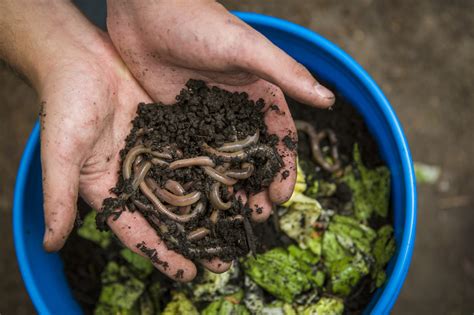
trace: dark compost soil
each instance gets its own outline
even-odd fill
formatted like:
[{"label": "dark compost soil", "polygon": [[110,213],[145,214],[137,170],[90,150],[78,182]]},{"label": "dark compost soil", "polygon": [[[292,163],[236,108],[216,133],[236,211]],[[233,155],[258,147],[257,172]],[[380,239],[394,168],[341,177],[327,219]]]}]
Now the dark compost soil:
[{"label": "dark compost soil", "polygon": [[[176,103],[171,106],[164,105],[160,103],[139,105],[132,129],[126,140],[126,145],[121,154],[123,165],[136,148],[144,147],[148,150],[134,160],[134,176],[127,178],[125,167],[121,172],[119,181],[113,191],[119,197],[106,199],[103,206],[103,215],[99,216],[99,227],[106,228],[105,219],[111,214],[116,220],[125,206],[132,211],[139,210],[157,231],[168,247],[191,259],[218,257],[226,262],[242,256],[254,248],[252,232],[249,228],[250,209],[233,192],[242,190],[248,194],[256,193],[269,186],[274,176],[282,167],[282,160],[275,148],[278,138],[268,134],[263,118],[264,100],[250,101],[246,93],[233,93],[214,87],[208,88],[203,81],[189,80],[176,99]],[[169,194],[170,190],[166,184],[172,181],[177,182],[185,190],[182,195],[200,194],[199,198],[186,209],[182,205],[174,204],[159,194],[159,190]],[[160,209],[142,186],[133,188],[133,180],[138,176],[140,167],[147,163],[152,165],[143,181],[171,213],[171,215]],[[174,169],[171,165],[196,157],[200,157],[213,165],[195,165]],[[244,148],[230,149],[222,149],[224,145],[234,144],[256,136],[259,138]],[[250,177],[242,178],[231,174],[251,167],[252,171]],[[213,190],[226,205],[219,209],[218,204],[213,197]],[[228,179],[220,180],[210,175],[208,171],[221,173]],[[189,213],[198,213],[189,219],[174,219],[176,215],[185,216]],[[202,231],[206,236],[192,239],[193,231]],[[209,219],[214,212],[218,213],[214,219]],[[146,251],[145,245],[137,245],[141,249]],[[238,158],[237,154],[246,155]]]},{"label": "dark compost soil", "polygon": [[[307,107],[288,98],[290,109],[294,118],[312,122],[318,129],[331,128],[337,132],[339,151],[343,166],[351,164],[354,144],[358,142],[364,162],[370,169],[383,164],[377,146],[367,129],[360,115],[339,96],[332,110],[321,110]],[[154,130],[150,137],[144,137],[144,141],[152,141],[152,145],[159,146],[161,142],[170,143],[175,142],[182,145],[185,156],[201,154],[187,144],[193,141],[207,141],[214,146],[218,146],[229,139],[235,130],[230,131],[222,121],[226,121],[225,114],[226,109],[219,109],[224,105],[221,99],[226,92],[215,90],[218,95],[209,96],[209,90],[201,85],[198,90],[212,100],[207,108],[211,108],[211,112],[222,112],[221,118],[205,123],[214,127],[186,126],[194,129],[192,133],[180,132],[181,128],[169,130],[163,122],[174,110],[170,107],[160,114],[157,106],[140,106],[138,113],[162,118],[149,120],[145,117],[134,120],[134,128],[129,138],[124,154],[131,148],[137,130],[146,126]],[[101,289],[100,275],[110,255],[116,255],[115,245],[105,250],[94,244],[77,236],[74,232],[60,253],[64,263],[65,272],[75,297],[83,308],[86,314],[92,314]],[[254,229],[257,242],[257,252],[263,252],[275,247],[286,246],[293,242],[279,231],[271,218]],[[345,314],[360,314],[371,299],[370,280],[364,278],[345,301]],[[324,170],[319,169],[312,161],[307,143],[308,139],[305,134],[299,133],[298,155],[300,160],[306,169],[304,173],[326,177]],[[263,135],[263,142],[272,143],[272,138],[265,134],[265,126],[253,119],[253,122],[244,121],[236,127],[240,139],[253,133],[252,123],[260,127]],[[342,204],[352,197],[348,187],[339,184],[336,192],[329,202],[333,209],[338,209],[338,203]],[[187,109],[197,116],[201,115],[200,111],[194,108],[196,93],[189,94],[184,90],[178,98],[179,103],[181,97],[186,100]],[[204,177],[197,172],[190,174],[173,174],[184,180],[193,179],[205,188],[209,185]],[[176,288],[176,283],[163,276],[156,269],[153,274],[153,280],[160,279],[165,288]],[[239,119],[255,115],[252,119],[261,114],[250,106],[238,114]],[[233,104],[237,107],[240,102],[249,102],[243,94],[232,94]],[[124,190],[127,183],[121,181],[114,190],[118,193]],[[163,182],[163,175],[153,173],[154,178],[158,181]],[[254,191],[260,189],[254,184],[247,182]],[[217,138],[203,130],[224,136]],[[255,109],[264,105],[257,102]],[[188,118],[179,118],[186,122]],[[294,145],[289,141],[288,146]],[[245,253],[249,249],[244,247]]]}]

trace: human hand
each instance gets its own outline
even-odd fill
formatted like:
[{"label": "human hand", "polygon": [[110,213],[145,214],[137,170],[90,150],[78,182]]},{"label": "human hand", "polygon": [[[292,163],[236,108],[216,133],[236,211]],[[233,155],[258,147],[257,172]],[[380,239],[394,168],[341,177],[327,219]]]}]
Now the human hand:
[{"label": "human hand", "polygon": [[[275,178],[268,190],[249,197],[249,205],[254,208],[258,205],[264,209],[260,214],[254,211],[252,215],[255,221],[264,221],[271,212],[272,203],[281,203],[289,199],[293,190],[296,177],[296,152],[288,148],[281,140],[289,134],[296,142],[297,133],[282,91],[301,102],[320,107],[326,107],[334,104],[334,95],[314,79],[305,67],[298,63],[256,31],[233,15],[217,2],[205,0],[179,1],[127,1],[109,0],[108,5],[108,14],[107,25],[112,40],[131,72],[154,100],[166,103],[172,103],[182,87],[189,78],[204,80],[208,85],[215,85],[230,91],[246,91],[254,101],[262,97],[265,101],[265,120],[269,132],[279,136],[278,152],[283,156],[284,166]],[[267,110],[272,103],[278,105],[279,111]],[[282,181],[282,173],[289,170],[289,176]]]},{"label": "human hand", "polygon": [[[11,32],[16,33],[15,42],[9,41],[10,46],[0,51],[0,55],[12,63],[26,75],[39,94],[42,105],[40,116],[41,124],[41,154],[43,181],[45,224],[44,248],[48,251],[60,250],[73,228],[77,212],[76,203],[79,194],[92,208],[99,209],[104,198],[112,196],[108,190],[116,185],[120,164],[119,152],[123,147],[139,102],[151,102],[150,98],[129,72],[112,45],[108,36],[94,27],[68,2],[57,2],[53,4],[24,6],[15,2],[10,2],[12,12],[20,23],[8,23]],[[158,269],[174,279],[179,269],[184,271],[179,281],[189,281],[196,275],[195,264],[176,253],[168,250],[155,231],[138,212],[133,213],[126,211],[115,221],[109,219],[108,224],[123,244],[141,255],[136,245],[145,242],[146,247],[155,249],[160,260],[168,263],[168,268],[160,264],[155,264]],[[221,271],[214,262],[203,262],[208,269]],[[7,38],[0,30],[0,38]],[[19,27],[23,32],[17,33]],[[56,13],[51,15],[51,9]],[[21,48],[28,46],[29,50]]]}]

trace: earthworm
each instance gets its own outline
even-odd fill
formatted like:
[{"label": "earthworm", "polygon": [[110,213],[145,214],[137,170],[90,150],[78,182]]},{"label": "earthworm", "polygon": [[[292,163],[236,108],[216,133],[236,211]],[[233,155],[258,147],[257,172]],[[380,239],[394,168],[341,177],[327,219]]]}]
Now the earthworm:
[{"label": "earthworm", "polygon": [[221,185],[219,182],[215,182],[211,187],[209,197],[209,199],[214,208],[221,210],[228,210],[232,205],[233,204],[229,201],[225,202],[224,203],[220,197],[220,189]]},{"label": "earthworm", "polygon": [[125,158],[123,163],[122,170],[122,174],[125,180],[129,179],[131,176],[133,163],[137,157],[141,154],[150,152],[148,151],[150,150],[146,148],[142,145],[138,145],[130,149]]},{"label": "earthworm", "polygon": [[183,195],[185,192],[185,190],[181,184],[174,180],[168,179],[170,180],[167,180],[164,187],[176,195]]},{"label": "earthworm", "polygon": [[196,166],[205,166],[214,167],[215,165],[214,161],[210,158],[206,156],[201,156],[197,157],[178,160],[171,163],[170,164],[168,168],[172,170],[185,167]]},{"label": "earthworm", "polygon": [[182,158],[183,154],[182,150],[181,150],[174,145],[168,145],[164,147],[164,151],[166,151],[168,153],[173,154],[178,158]]},{"label": "earthworm", "polygon": [[261,144],[259,144],[246,149],[245,153],[249,156],[254,157],[263,157],[269,160],[280,159],[280,157],[272,148],[267,145]]},{"label": "earthworm", "polygon": [[[176,181],[169,179],[171,180],[167,180],[165,184],[165,188],[175,194],[180,196],[184,195],[186,191],[185,190],[181,184]],[[179,209],[179,213],[182,214],[188,214],[191,209],[191,205],[187,205],[189,206],[180,207]]]},{"label": "earthworm", "polygon": [[[236,221],[244,221],[244,217],[242,215],[239,214],[221,219],[223,221],[233,222]],[[214,224],[216,224],[218,221],[219,213],[220,211],[216,209],[216,210],[213,211],[210,216],[210,221]]]},{"label": "earthworm", "polygon": [[221,173],[225,173],[223,172],[227,171],[230,166],[230,163],[224,163],[220,165],[216,167],[215,166],[216,171],[220,172]]},{"label": "earthworm", "polygon": [[152,205],[148,205],[136,199],[132,201],[134,202],[133,203],[136,207],[144,212],[153,212],[154,210],[153,206]]},{"label": "earthworm", "polygon": [[133,166],[137,166],[143,161],[143,157],[140,155],[138,156],[137,156],[133,163]]},{"label": "earthworm", "polygon": [[187,183],[183,184],[183,189],[184,187],[185,191],[187,191],[194,185],[194,181],[188,181],[190,182],[185,182]]},{"label": "earthworm", "polygon": [[[316,163],[318,163],[321,167],[329,172],[334,172],[338,170],[341,165],[337,149],[337,140],[336,136],[333,131],[328,129],[318,134],[314,126],[307,122],[303,121],[296,120],[295,123],[297,130],[305,133],[309,136],[311,144],[311,148],[313,159]],[[332,147],[331,152],[333,160],[333,164],[328,163],[325,159],[319,145],[320,141],[327,136]]]},{"label": "earthworm", "polygon": [[266,145],[262,144],[252,146],[240,151],[234,152],[222,152],[213,148],[206,144],[203,144],[202,147],[203,150],[221,159],[226,162],[238,161],[242,161],[246,159],[250,156],[263,157],[271,161],[277,159],[281,162],[280,156],[270,147]]},{"label": "earthworm", "polygon": [[216,224],[219,216],[219,211],[218,209],[214,209],[211,214],[209,218],[212,223],[215,224]]},{"label": "earthworm", "polygon": [[168,167],[169,165],[169,163],[159,158],[155,157],[151,159],[151,163],[154,165],[158,165],[164,167]]},{"label": "earthworm", "polygon": [[154,130],[154,128],[140,128],[136,133],[135,135],[138,137],[139,137],[145,134],[145,132],[149,132]]},{"label": "earthworm", "polygon": [[144,145],[138,145],[130,149],[125,158],[123,163],[122,170],[123,175],[124,179],[129,179],[131,175],[132,170],[132,166],[135,160],[140,154],[144,154],[145,153],[150,154],[157,158],[171,159],[172,158],[171,154],[167,153],[163,153],[155,151],[151,151],[148,147],[147,149]]},{"label": "earthworm", "polygon": [[187,235],[187,239],[191,241],[196,241],[201,239],[208,235],[210,232],[210,230],[206,228],[202,227],[201,227],[192,231]]},{"label": "earthworm", "polygon": [[183,151],[178,148],[176,148],[175,151],[175,153],[178,158],[182,158],[183,156]]},{"label": "earthworm", "polygon": [[181,223],[185,223],[196,217],[205,210],[205,206],[203,202],[198,202],[194,209],[191,213],[183,215],[179,215],[172,212],[165,206],[161,202],[159,199],[153,192],[149,185],[150,179],[146,178],[140,185],[140,189],[144,195],[148,198],[153,205],[156,210],[169,218],[173,220]]},{"label": "earthworm", "polygon": [[206,152],[210,154],[220,158],[226,162],[230,162],[233,160],[243,160],[247,158],[247,154],[243,150],[234,152],[223,152],[213,148],[208,145],[204,143],[201,148]]},{"label": "earthworm", "polygon": [[172,155],[170,153],[155,151],[151,151],[150,149],[150,154],[155,157],[160,158],[167,159],[169,159],[167,160],[172,159]]},{"label": "earthworm", "polygon": [[254,165],[250,163],[243,163],[242,165],[242,169],[236,170],[229,170],[225,172],[225,175],[235,179],[245,179],[249,178],[252,174],[254,170]]},{"label": "earthworm", "polygon": [[195,255],[199,255],[206,254],[210,256],[218,256],[226,251],[230,250],[232,247],[213,246],[213,247],[200,248],[188,247],[188,251],[192,254]]},{"label": "earthworm", "polygon": [[223,152],[233,152],[240,151],[249,146],[257,143],[259,139],[259,132],[258,130],[255,134],[247,137],[245,139],[227,143],[225,143],[220,147],[216,149]]},{"label": "earthworm", "polygon": [[[131,184],[132,188],[132,192],[133,192],[138,189],[138,188],[140,184],[144,179],[151,167],[151,163],[147,161],[140,167],[139,165],[142,159],[139,155],[133,163],[134,175],[134,177]],[[127,193],[123,192],[120,197],[124,200],[126,200],[130,197],[132,193]]]},{"label": "earthworm", "polygon": [[152,163],[148,161],[146,161],[140,166],[142,167],[136,166],[135,165],[134,170],[136,170],[134,177],[132,181],[132,187],[134,191],[138,188],[140,184],[144,179],[150,169],[152,165]]},{"label": "earthworm", "polygon": [[233,215],[235,216],[225,218],[224,220],[233,222],[234,221],[244,221],[245,218],[242,215],[238,214],[237,215]]},{"label": "earthworm", "polygon": [[331,155],[333,160],[333,164],[331,166],[325,159],[324,162],[328,165],[326,166],[328,171],[333,172],[337,171],[341,166],[341,162],[339,158],[338,148],[337,146],[338,142],[337,137],[334,131],[330,129],[325,129],[318,133],[318,141],[320,141],[327,137],[329,140],[331,147]]},{"label": "earthworm", "polygon": [[201,192],[197,191],[184,195],[180,196],[172,193],[165,189],[160,188],[158,184],[152,179],[148,177],[147,183],[157,197],[173,206],[178,206],[178,207],[191,205],[195,203],[199,200],[201,196]]},{"label": "earthworm", "polygon": [[214,168],[206,166],[203,166],[202,168],[206,174],[217,181],[222,183],[228,186],[231,186],[238,182],[236,181],[238,180],[229,177],[224,174],[217,172]]}]

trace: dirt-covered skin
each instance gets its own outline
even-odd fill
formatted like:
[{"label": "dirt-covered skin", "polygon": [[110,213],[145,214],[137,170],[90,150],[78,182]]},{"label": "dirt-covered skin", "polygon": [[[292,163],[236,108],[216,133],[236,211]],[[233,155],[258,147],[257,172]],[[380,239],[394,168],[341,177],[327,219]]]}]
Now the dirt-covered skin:
[{"label": "dirt-covered skin", "polygon": [[[251,101],[246,93],[232,93],[216,87],[209,88],[203,81],[190,80],[176,98],[176,103],[171,106],[160,104],[140,104],[124,149],[121,153],[123,167],[117,185],[113,190],[117,198],[106,199],[98,220],[99,228],[106,228],[105,222],[109,216],[118,219],[124,209],[140,211],[165,242],[168,249],[173,250],[192,260],[219,258],[226,262],[242,256],[250,250],[255,250],[256,246],[250,222],[252,210],[242,197],[257,194],[269,186],[284,164],[277,150],[278,136],[269,134],[264,120],[265,110],[274,110],[275,106],[266,107],[263,100]],[[183,195],[200,194],[187,211],[192,213],[203,203],[204,210],[188,219],[183,219],[183,208],[175,208],[170,215],[159,208],[142,184],[154,186],[153,193],[169,210],[173,205],[159,190],[169,191],[167,184],[171,180],[183,186]],[[141,164],[153,161],[153,152],[159,152],[163,157],[160,163],[152,166],[141,180],[141,184],[132,186],[139,173],[137,165],[132,177],[125,171],[130,162]],[[173,169],[171,165],[194,158],[198,158],[213,166],[196,165]],[[233,178],[231,173],[240,173],[241,166],[246,165],[250,176],[246,175],[242,178]],[[137,248],[152,259],[155,253],[140,243]],[[227,209],[219,209],[212,194],[220,196]],[[221,181],[210,175],[208,169],[216,171],[228,178]],[[238,148],[230,153],[218,149],[236,143]],[[135,149],[145,147],[149,152],[132,158]],[[193,240],[190,236],[198,230],[202,235]],[[238,154],[246,157],[233,156],[227,159],[224,154]],[[254,204],[256,211],[261,211],[261,206]],[[252,139],[244,146],[239,142]],[[218,150],[208,151],[207,146]],[[167,150],[171,150],[170,156],[166,155]],[[214,188],[215,184],[219,184],[221,188]],[[218,171],[222,167],[227,171]],[[297,149],[294,145],[291,152]]]}]

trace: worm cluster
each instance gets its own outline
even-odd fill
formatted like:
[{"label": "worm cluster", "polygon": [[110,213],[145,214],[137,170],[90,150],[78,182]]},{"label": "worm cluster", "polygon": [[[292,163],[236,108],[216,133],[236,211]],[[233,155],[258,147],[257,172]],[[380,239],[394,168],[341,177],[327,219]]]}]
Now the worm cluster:
[{"label": "worm cluster", "polygon": [[[138,190],[145,196],[148,202],[144,202],[137,198],[132,198],[132,208],[136,208],[146,215],[153,225],[158,228],[161,233],[166,234],[170,231],[165,221],[170,220],[175,222],[174,227],[184,233],[186,240],[190,242],[185,251],[189,252],[188,256],[221,256],[225,253],[234,250],[230,247],[216,246],[201,248],[195,246],[196,242],[203,239],[211,233],[212,228],[200,226],[187,232],[183,225],[209,212],[209,220],[212,225],[216,225],[219,220],[244,224],[248,225],[248,218],[240,213],[220,219],[221,213],[230,209],[233,205],[232,200],[235,192],[233,186],[240,180],[244,180],[251,177],[256,167],[250,161],[252,157],[263,154],[267,160],[263,168],[271,169],[279,166],[279,161],[275,156],[273,149],[267,145],[257,144],[259,137],[258,130],[255,134],[244,139],[226,143],[218,148],[213,148],[206,144],[202,144],[202,150],[209,154],[190,158],[183,158],[183,153],[178,149],[164,148],[160,151],[154,151],[140,143],[133,147],[127,154],[122,166],[122,175],[124,180],[130,182],[130,189],[119,196],[124,201],[130,198],[133,193]],[[173,171],[184,168],[199,167],[213,181],[206,196],[201,191],[193,190],[193,182],[180,183],[172,179],[167,179],[162,188],[152,177],[147,176],[153,165]],[[167,240],[175,246],[179,246],[179,240],[171,235],[167,235]],[[251,249],[253,240],[250,231],[246,231],[247,246]],[[240,164],[240,168],[232,168],[231,164]],[[211,211],[206,211],[208,201]],[[222,162],[219,166],[215,160]],[[168,220],[160,220],[163,216]]]},{"label": "worm cluster", "polygon": [[139,211],[148,221],[170,248],[191,259],[219,257],[225,261],[244,255],[255,248],[252,229],[249,219],[250,211],[248,205],[244,205],[237,192],[254,193],[267,187],[283,164],[275,148],[275,138],[267,134],[263,121],[262,102],[254,103],[243,93],[232,93],[216,88],[209,89],[200,81],[190,81],[178,97],[178,103],[173,106],[158,104],[140,104],[137,116],[133,122],[134,127],[127,140],[126,148],[122,152],[122,167],[119,182],[113,192],[119,197],[105,199],[99,224],[103,226],[107,217],[118,218],[122,211]]},{"label": "worm cluster", "polygon": [[[310,123],[305,121],[299,120],[295,120],[296,129],[301,132],[305,133],[308,135],[310,142],[310,147],[312,155],[313,161],[326,171],[330,173],[334,173],[340,170],[342,166],[338,150],[338,141],[335,132],[331,129],[324,129],[319,132],[317,132],[314,126]],[[325,140],[326,138],[329,142],[330,152],[330,159],[326,158],[321,149],[321,142]]]}]

